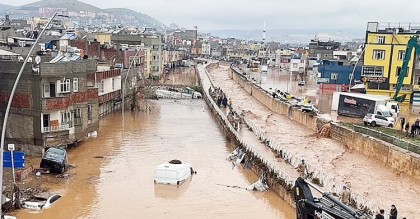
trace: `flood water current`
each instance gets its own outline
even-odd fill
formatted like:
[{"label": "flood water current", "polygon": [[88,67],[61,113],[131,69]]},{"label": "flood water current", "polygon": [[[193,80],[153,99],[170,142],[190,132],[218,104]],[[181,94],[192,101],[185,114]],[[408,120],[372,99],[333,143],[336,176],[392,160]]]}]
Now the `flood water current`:
[{"label": "flood water current", "polygon": [[[69,162],[76,167],[69,170],[70,177],[45,186],[51,191],[64,196],[50,208],[37,212],[22,210],[17,214],[18,218],[161,218],[295,218],[294,210],[272,191],[262,193],[249,191],[242,188],[234,188],[226,186],[247,187],[259,178],[254,173],[239,166],[233,167],[225,158],[235,146],[227,142],[223,133],[203,100],[159,100],[150,102],[151,112],[125,113],[124,128],[121,113],[112,114],[102,119],[97,138],[85,141],[69,151]],[[197,174],[180,186],[154,185],[154,166],[173,159],[191,163]]]}]

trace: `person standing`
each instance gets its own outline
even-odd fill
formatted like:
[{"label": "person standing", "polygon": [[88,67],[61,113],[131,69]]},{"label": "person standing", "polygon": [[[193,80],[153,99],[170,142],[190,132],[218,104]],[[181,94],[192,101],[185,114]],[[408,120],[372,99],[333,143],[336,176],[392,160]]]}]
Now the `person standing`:
[{"label": "person standing", "polygon": [[304,160],[303,159],[299,165],[298,164],[298,169],[297,167],[300,177],[302,177],[302,179],[305,175],[305,173],[307,169],[307,167]]},{"label": "person standing", "polygon": [[391,205],[391,208],[390,215],[389,219],[397,219],[398,212],[395,205]]},{"label": "person standing", "polygon": [[405,123],[405,119],[403,116],[400,121],[401,123],[401,131],[405,131],[404,130],[405,126],[404,128]]},{"label": "person standing", "polygon": [[415,137],[415,133],[416,129],[415,123],[414,122],[411,126],[411,128],[410,137],[414,138]]},{"label": "person standing", "polygon": [[342,192],[341,192],[340,197],[341,201],[346,205],[349,205],[350,203],[350,197],[351,195],[349,190],[348,190],[346,185],[344,185],[343,188]]},{"label": "person standing", "polygon": [[408,137],[409,135],[409,133],[410,125],[408,121],[405,125],[405,136]]},{"label": "person standing", "polygon": [[418,119],[416,119],[415,124],[415,135],[418,135],[419,133],[420,124],[420,120]]},{"label": "person standing", "polygon": [[381,208],[380,213],[378,213],[375,217],[375,219],[384,219],[384,209],[382,209]]}]

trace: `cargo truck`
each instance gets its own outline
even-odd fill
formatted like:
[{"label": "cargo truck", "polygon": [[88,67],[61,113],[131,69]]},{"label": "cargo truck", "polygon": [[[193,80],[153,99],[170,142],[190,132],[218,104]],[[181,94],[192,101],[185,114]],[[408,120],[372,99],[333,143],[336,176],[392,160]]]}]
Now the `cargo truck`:
[{"label": "cargo truck", "polygon": [[400,107],[398,103],[394,101],[390,101],[390,97],[379,95],[374,95],[355,93],[338,92],[334,92],[333,97],[332,106],[332,110],[337,112],[338,115],[353,117],[357,117],[362,118],[368,113],[381,115],[387,117],[396,117],[400,111]]}]

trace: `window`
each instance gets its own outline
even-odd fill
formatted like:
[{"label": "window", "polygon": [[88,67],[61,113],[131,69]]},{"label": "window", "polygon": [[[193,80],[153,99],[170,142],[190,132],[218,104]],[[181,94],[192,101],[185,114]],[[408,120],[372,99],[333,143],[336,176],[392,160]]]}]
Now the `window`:
[{"label": "window", "polygon": [[50,97],[50,84],[43,84],[43,97],[45,98]]},{"label": "window", "polygon": [[92,120],[92,105],[90,104],[88,104],[88,109],[87,107],[88,111],[88,122],[89,124]]},{"label": "window", "polygon": [[375,66],[363,66],[362,71],[362,77],[383,77],[383,67]]},{"label": "window", "polygon": [[59,80],[58,82],[60,91],[60,93],[68,93],[72,90],[70,90],[71,85],[69,84],[71,84],[71,80],[70,79],[66,79],[62,81]]},{"label": "window", "polygon": [[[397,67],[396,74],[396,76],[399,76],[401,72],[402,67]],[[407,70],[404,77],[408,77],[409,68],[407,66]]]},{"label": "window", "polygon": [[293,68],[297,68],[297,63],[293,63]]},{"label": "window", "polygon": [[398,60],[404,60],[405,56],[405,51],[404,50],[400,50],[398,53]]},{"label": "window", "polygon": [[376,60],[381,60],[385,59],[385,51],[383,50],[373,50],[373,59]]},{"label": "window", "polygon": [[337,80],[338,78],[338,73],[331,73],[331,79],[333,80]]},{"label": "window", "polygon": [[328,54],[324,54],[324,58],[328,58]]},{"label": "window", "polygon": [[74,122],[75,125],[79,125],[82,124],[82,110],[80,108],[76,108],[73,112]]},{"label": "window", "polygon": [[66,111],[64,111],[60,113],[61,115],[61,128],[63,129],[71,127],[71,116],[70,112]]},{"label": "window", "polygon": [[79,83],[78,78],[73,78],[73,92],[78,92],[79,88]]},{"label": "window", "polygon": [[301,63],[304,63],[304,60],[301,60]]},{"label": "window", "polygon": [[130,65],[135,66],[139,66],[140,64],[140,57],[136,56],[131,56],[130,55],[129,60]]},{"label": "window", "polygon": [[99,84],[99,92],[103,93],[104,91],[104,82],[102,79],[101,82]]},{"label": "window", "polygon": [[115,80],[116,79],[112,78],[112,90],[116,89],[115,88],[115,84],[114,86]]},{"label": "window", "polygon": [[377,43],[380,44],[385,44],[385,36],[377,36]]}]

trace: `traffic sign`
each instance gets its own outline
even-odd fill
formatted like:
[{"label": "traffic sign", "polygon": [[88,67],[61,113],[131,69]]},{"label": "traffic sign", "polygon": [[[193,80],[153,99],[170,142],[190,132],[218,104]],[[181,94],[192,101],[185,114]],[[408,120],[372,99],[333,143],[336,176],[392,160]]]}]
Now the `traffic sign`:
[{"label": "traffic sign", "polygon": [[[14,151],[13,154],[14,162],[14,167],[17,168],[24,168],[25,166],[25,153],[23,152],[17,151],[19,152]],[[9,151],[4,151],[3,154],[3,162],[4,168],[12,168],[12,161],[11,152]]]}]

